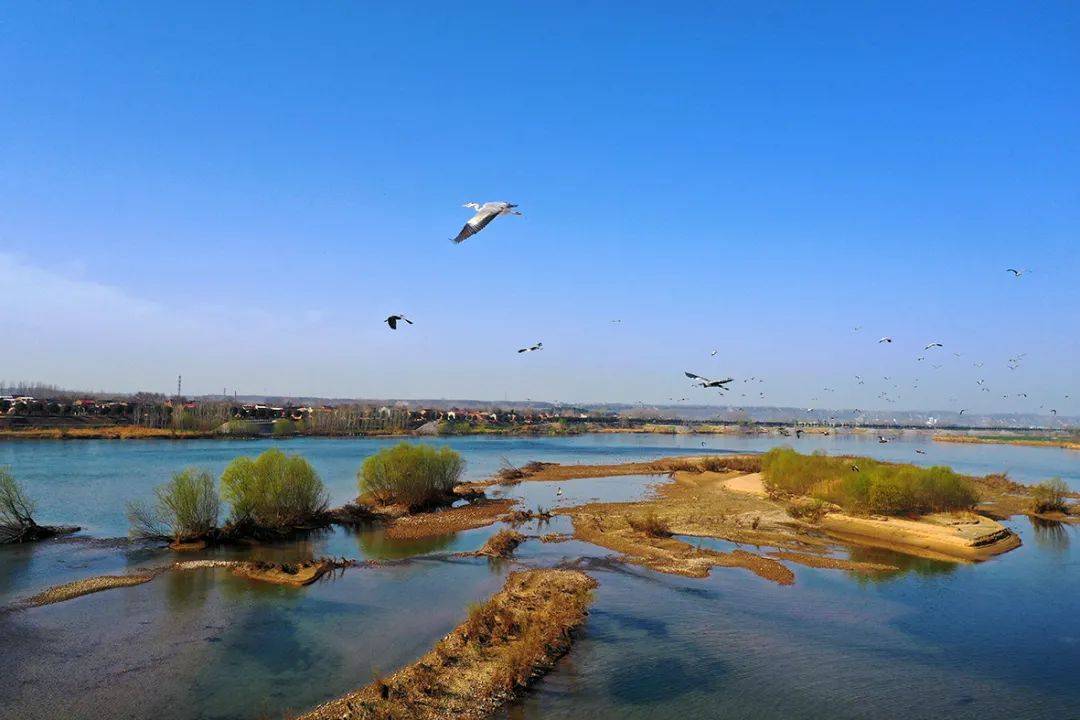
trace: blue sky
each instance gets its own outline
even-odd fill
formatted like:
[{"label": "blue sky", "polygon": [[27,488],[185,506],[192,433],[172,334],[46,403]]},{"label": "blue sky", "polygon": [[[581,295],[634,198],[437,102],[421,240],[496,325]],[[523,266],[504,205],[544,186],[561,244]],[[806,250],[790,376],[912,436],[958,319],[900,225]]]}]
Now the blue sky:
[{"label": "blue sky", "polygon": [[[670,3],[250,4],[6,3],[0,27],[0,270],[9,291],[0,311],[0,379],[35,379],[86,388],[168,390],[183,371],[187,390],[350,396],[524,398],[576,401],[718,400],[714,394],[688,388],[680,373],[764,377],[765,398],[728,396],[733,403],[886,408],[878,393],[890,391],[895,407],[1080,412],[1080,260],[1080,8],[1071,3],[867,4]],[[448,243],[469,215],[462,202],[517,201],[526,217],[500,219],[460,247]],[[417,324],[391,333],[381,320],[398,311]],[[935,362],[915,360],[931,340],[946,343]],[[546,350],[519,357],[513,350],[539,340]],[[1026,352],[1018,370],[1007,369],[1007,358]],[[1032,270],[1016,281],[1004,268]]]}]

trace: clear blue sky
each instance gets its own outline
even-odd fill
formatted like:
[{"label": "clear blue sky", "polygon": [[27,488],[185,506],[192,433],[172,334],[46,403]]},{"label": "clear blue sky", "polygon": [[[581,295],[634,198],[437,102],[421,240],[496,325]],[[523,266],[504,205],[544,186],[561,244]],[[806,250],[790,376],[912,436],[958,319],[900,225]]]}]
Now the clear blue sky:
[{"label": "clear blue sky", "polygon": [[[1074,3],[827,3],[793,9],[789,3],[181,3],[5,3],[0,24],[0,274],[7,289],[0,311],[0,379],[36,379],[85,388],[168,390],[183,371],[186,390],[350,396],[522,398],[580,401],[716,400],[715,394],[688,388],[680,373],[764,377],[766,398],[729,396],[734,403],[887,408],[878,392],[900,396],[891,407],[1080,412],[1080,260],[1080,6]],[[462,202],[499,199],[520,203],[525,218],[501,218],[460,247],[448,243],[469,215]],[[392,333],[380,321],[398,311],[417,324]],[[915,360],[931,340],[947,345],[923,362]],[[546,350],[519,357],[515,348],[540,340]],[[1019,370],[1008,370],[1007,359],[1025,351]],[[1017,281],[1004,268],[1031,269]]]}]

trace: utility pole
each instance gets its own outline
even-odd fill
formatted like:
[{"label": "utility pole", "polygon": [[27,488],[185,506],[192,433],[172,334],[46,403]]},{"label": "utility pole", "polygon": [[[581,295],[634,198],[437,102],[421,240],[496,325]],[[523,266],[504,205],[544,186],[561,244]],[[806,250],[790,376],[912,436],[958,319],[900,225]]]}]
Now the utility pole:
[{"label": "utility pole", "polygon": [[182,375],[178,375],[177,388],[177,400],[180,401],[182,397],[182,391],[181,393],[182,385]]}]

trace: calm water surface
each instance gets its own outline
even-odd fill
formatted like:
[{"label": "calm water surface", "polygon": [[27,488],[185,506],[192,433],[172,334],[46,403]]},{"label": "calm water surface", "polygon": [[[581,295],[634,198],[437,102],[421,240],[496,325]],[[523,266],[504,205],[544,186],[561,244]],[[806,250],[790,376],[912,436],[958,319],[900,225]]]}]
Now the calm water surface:
[{"label": "calm water surface", "polygon": [[[0,718],[262,718],[311,707],[417,658],[465,616],[468,604],[492,594],[513,567],[579,562],[601,582],[593,612],[571,655],[503,716],[514,719],[579,718],[1062,718],[1079,716],[1080,678],[1080,536],[1074,526],[1033,526],[1025,519],[1010,523],[1025,541],[1020,549],[981,565],[953,565],[875,550],[852,551],[852,558],[892,562],[903,570],[883,578],[794,566],[796,585],[782,588],[739,569],[716,569],[708,580],[679,578],[607,562],[607,551],[580,542],[523,545],[515,564],[452,556],[456,551],[477,549],[497,526],[404,544],[387,541],[380,531],[331,531],[253,552],[277,560],[319,553],[396,560],[386,567],[350,570],[304,589],[268,587],[217,570],[165,574],[150,583],[0,616]],[[174,556],[152,544],[107,540],[125,533],[123,502],[145,497],[175,470],[192,464],[219,472],[236,454],[254,454],[275,443],[309,458],[326,480],[336,504],[355,496],[355,472],[364,457],[393,440],[298,439],[287,441],[91,441],[3,443],[0,455],[40,503],[40,520],[85,525],[82,537],[0,550],[0,606],[61,581],[170,562]],[[860,437],[751,438],[596,434],[569,438],[454,438],[446,441],[467,457],[470,478],[487,477],[505,457],[511,461],[612,462],[703,451],[763,450],[776,444],[954,467],[969,474],[1004,471],[1025,482],[1057,476],[1080,488],[1080,455],[1047,448],[933,444],[920,435],[883,445]],[[647,493],[654,476],[568,481],[559,497],[552,483],[525,483],[503,490],[531,507],[631,499]],[[556,518],[544,531],[569,531],[567,520]],[[205,554],[216,557],[250,556],[232,548]]]}]

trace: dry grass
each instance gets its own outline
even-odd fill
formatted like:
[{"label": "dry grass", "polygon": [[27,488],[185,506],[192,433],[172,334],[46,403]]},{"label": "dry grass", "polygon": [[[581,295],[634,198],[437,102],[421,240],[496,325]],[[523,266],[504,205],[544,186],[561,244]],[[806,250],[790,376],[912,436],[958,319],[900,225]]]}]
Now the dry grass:
[{"label": "dry grass", "polygon": [[669,524],[661,518],[653,511],[649,511],[643,514],[635,516],[627,516],[626,519],[630,527],[635,531],[655,538],[670,537],[672,534]]},{"label": "dry grass", "polygon": [[498,532],[487,540],[483,547],[479,550],[477,554],[497,558],[509,558],[521,543],[525,541],[525,536],[515,530],[503,529]]},{"label": "dry grass", "polygon": [[573,630],[583,622],[596,582],[580,571],[543,569],[510,574],[502,590],[486,602],[471,607],[466,620],[417,662],[385,678],[380,677],[366,687],[318,707],[301,717],[305,720],[386,720],[397,718],[415,720],[441,720],[485,717],[550,667],[570,648]]},{"label": "dry grass", "polygon": [[622,553],[625,561],[660,572],[699,578],[707,577],[712,567],[739,567],[747,569],[765,579],[787,586],[794,582],[794,575],[791,570],[776,560],[741,550],[726,553],[704,548],[699,548],[674,538],[653,537],[637,532],[627,524],[625,516],[600,516],[578,511],[572,515],[575,538]]},{"label": "dry grass", "polygon": [[478,501],[462,507],[432,512],[421,513],[405,516],[393,521],[387,528],[385,538],[392,540],[416,539],[482,527],[493,524],[509,511],[516,501],[509,499]]}]

